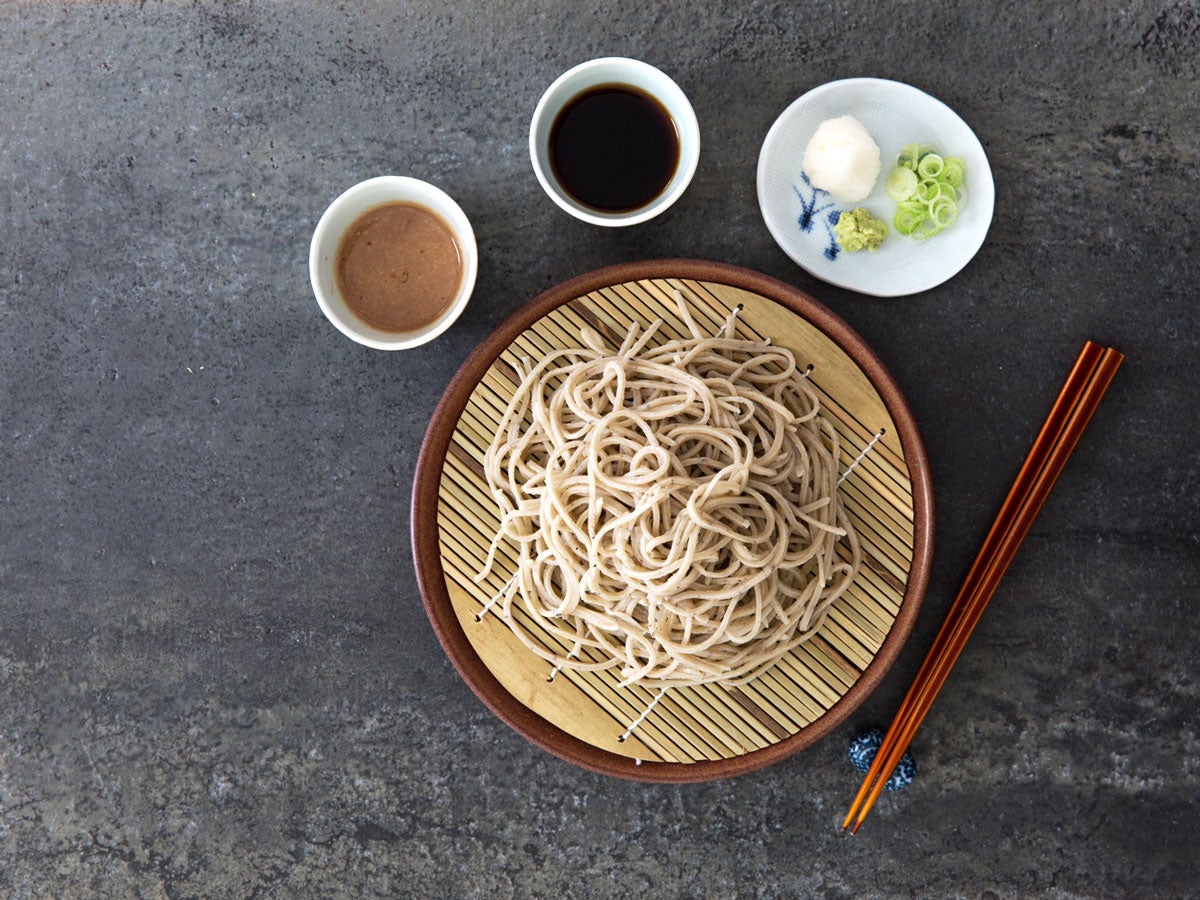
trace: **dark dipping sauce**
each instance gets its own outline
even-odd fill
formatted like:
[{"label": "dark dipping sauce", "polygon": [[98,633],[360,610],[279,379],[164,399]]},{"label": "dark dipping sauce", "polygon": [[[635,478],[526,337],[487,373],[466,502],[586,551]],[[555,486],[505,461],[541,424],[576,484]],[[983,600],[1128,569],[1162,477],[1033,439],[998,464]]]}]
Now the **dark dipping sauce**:
[{"label": "dark dipping sauce", "polygon": [[663,192],[678,166],[680,149],[678,133],[674,121],[660,102],[645,92],[627,85],[610,84],[588,89],[570,100],[554,119],[549,136],[550,160],[558,183],[581,204],[601,212],[627,212],[646,205]]},{"label": "dark dipping sauce", "polygon": [[449,225],[438,215],[421,205],[402,201],[382,204],[366,211],[353,222],[339,244],[335,270],[338,289],[350,310],[365,323],[381,330],[394,333],[405,333],[419,330],[436,320],[452,303],[462,283],[463,267],[460,249]]}]

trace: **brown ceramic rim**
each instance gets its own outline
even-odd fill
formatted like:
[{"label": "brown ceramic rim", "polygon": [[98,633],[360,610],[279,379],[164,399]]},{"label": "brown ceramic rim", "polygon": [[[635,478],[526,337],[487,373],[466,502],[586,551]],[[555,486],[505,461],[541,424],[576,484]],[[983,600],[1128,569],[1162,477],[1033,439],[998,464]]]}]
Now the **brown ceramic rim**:
[{"label": "brown ceramic rim", "polygon": [[[475,349],[453,377],[436,408],[421,447],[414,476],[410,523],[417,581],[430,622],[447,655],[464,680],[493,713],[528,740],[557,757],[597,773],[646,782],[697,782],[737,776],[776,763],[825,736],[865,700],[894,662],[912,628],[928,582],[934,522],[932,489],[926,455],[914,419],[899,389],[875,353],[843,320],[799,289],[760,273],[723,263],[688,259],[662,259],[618,264],[584,274],[553,287],[514,312]],[[438,524],[439,491],[446,454],[458,421],[480,379],[510,343],[547,313],[569,301],[605,287],[638,280],[673,278],[719,283],[753,292],[778,303],[820,329],[855,361],[881,397],[896,426],[910,477],[913,499],[913,556],[906,588],[898,614],[878,653],[849,690],[817,719],[794,734],[767,747],[726,759],[688,763],[641,761],[614,754],[586,742],[553,725],[520,702],[493,675],[474,650],[455,616],[445,581]]]}]

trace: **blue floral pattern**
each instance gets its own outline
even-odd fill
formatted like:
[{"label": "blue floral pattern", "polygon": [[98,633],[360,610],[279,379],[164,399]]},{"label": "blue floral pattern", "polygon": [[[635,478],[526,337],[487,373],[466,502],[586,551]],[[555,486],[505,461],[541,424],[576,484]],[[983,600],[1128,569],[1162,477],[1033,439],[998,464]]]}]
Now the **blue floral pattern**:
[{"label": "blue floral pattern", "polygon": [[797,224],[801,232],[811,233],[815,222],[819,221],[824,225],[825,235],[828,242],[823,252],[825,257],[831,261],[836,260],[841,249],[833,232],[833,226],[837,223],[842,211],[831,199],[831,195],[826,191],[813,187],[806,174],[801,171],[800,176],[803,186],[793,184],[793,188],[800,203],[800,213],[797,219]]}]

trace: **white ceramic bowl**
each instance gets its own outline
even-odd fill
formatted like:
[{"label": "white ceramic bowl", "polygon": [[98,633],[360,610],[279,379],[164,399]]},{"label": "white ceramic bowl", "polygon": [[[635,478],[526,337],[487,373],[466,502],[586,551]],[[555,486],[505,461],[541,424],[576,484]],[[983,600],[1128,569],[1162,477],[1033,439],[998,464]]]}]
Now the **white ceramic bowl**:
[{"label": "white ceramic bowl", "polygon": [[[912,86],[884,79],[854,78],[827,83],[808,92],[788,106],[768,131],[760,154],[757,173],[758,200],[765,223],[778,244],[794,261],[821,280],[866,294],[884,297],[910,295],[938,286],[959,272],[975,255],[985,239],[993,215],[995,192],[991,170],[983,147],[971,128],[944,103]],[[886,194],[885,181],[901,149],[909,143],[934,144],[945,155],[961,156],[965,162],[966,199],[954,224],[935,237],[920,241],[896,233],[891,227],[896,204]],[[813,188],[802,175],[801,162],[808,142],[822,120],[851,114],[865,126],[881,149],[882,171],[871,195],[857,203],[842,203],[827,192]],[[840,212],[862,206],[889,224],[890,233],[876,252],[847,253],[839,248],[831,230]]]},{"label": "white ceramic bowl", "polygon": [[[533,168],[542,187],[556,204],[578,219],[602,226],[628,226],[649,220],[667,209],[681,196],[693,177],[699,160],[700,140],[698,124],[694,111],[687,97],[674,81],[660,70],[644,62],[622,57],[605,57],[579,64],[561,75],[551,84],[536,106],[530,128],[530,152]],[[662,192],[646,205],[630,211],[607,213],[580,204],[559,185],[554,175],[549,153],[550,131],[558,114],[567,103],[583,91],[605,84],[624,84],[640,89],[658,100],[672,117],[679,139],[679,160],[674,174]]]},{"label": "white ceramic bowl", "polygon": [[[309,264],[311,283],[319,305],[326,317],[346,336],[368,347],[387,350],[407,349],[427,343],[448,329],[466,307],[474,287],[478,269],[478,253],[474,232],[466,215],[452,198],[434,185],[414,178],[402,176],[380,176],[356,184],[337,197],[321,217],[314,232],[310,247]],[[363,213],[377,205],[398,201],[418,204],[432,211],[451,228],[461,253],[463,273],[458,292],[445,311],[425,327],[415,331],[400,333],[385,331],[369,325],[350,310],[338,289],[335,268],[339,244],[348,227]]]}]

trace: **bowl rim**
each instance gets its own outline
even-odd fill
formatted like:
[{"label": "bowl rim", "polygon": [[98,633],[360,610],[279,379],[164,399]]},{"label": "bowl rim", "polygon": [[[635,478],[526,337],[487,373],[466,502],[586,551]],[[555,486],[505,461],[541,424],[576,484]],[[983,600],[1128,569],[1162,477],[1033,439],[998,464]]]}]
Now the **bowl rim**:
[{"label": "bowl rim", "polygon": [[[469,687],[495,715],[535,745],[565,761],[594,772],[636,781],[671,783],[707,781],[741,775],[781,761],[825,736],[865,700],[895,661],[911,631],[928,583],[934,538],[934,501],[927,456],[911,411],[893,378],[867,343],[842,319],[801,290],[764,274],[724,263],[692,259],[658,259],[612,265],[583,274],[550,288],[512,313],[476,347],[452,378],[435,409],[419,452],[414,474],[410,519],[413,556],[419,590],[431,625],[449,659]],[[850,689],[812,723],[774,744],[735,757],[691,763],[640,761],[603,750],[555,726],[521,703],[491,672],[472,647],[455,614],[445,582],[438,524],[439,491],[444,461],[457,423],[481,377],[516,337],[549,312],[574,299],[607,286],[651,278],[675,278],[720,283],[750,291],[773,300],[817,327],[853,359],[879,394],[894,422],[909,470],[913,499],[913,557],[900,609],[880,649]]]}]

